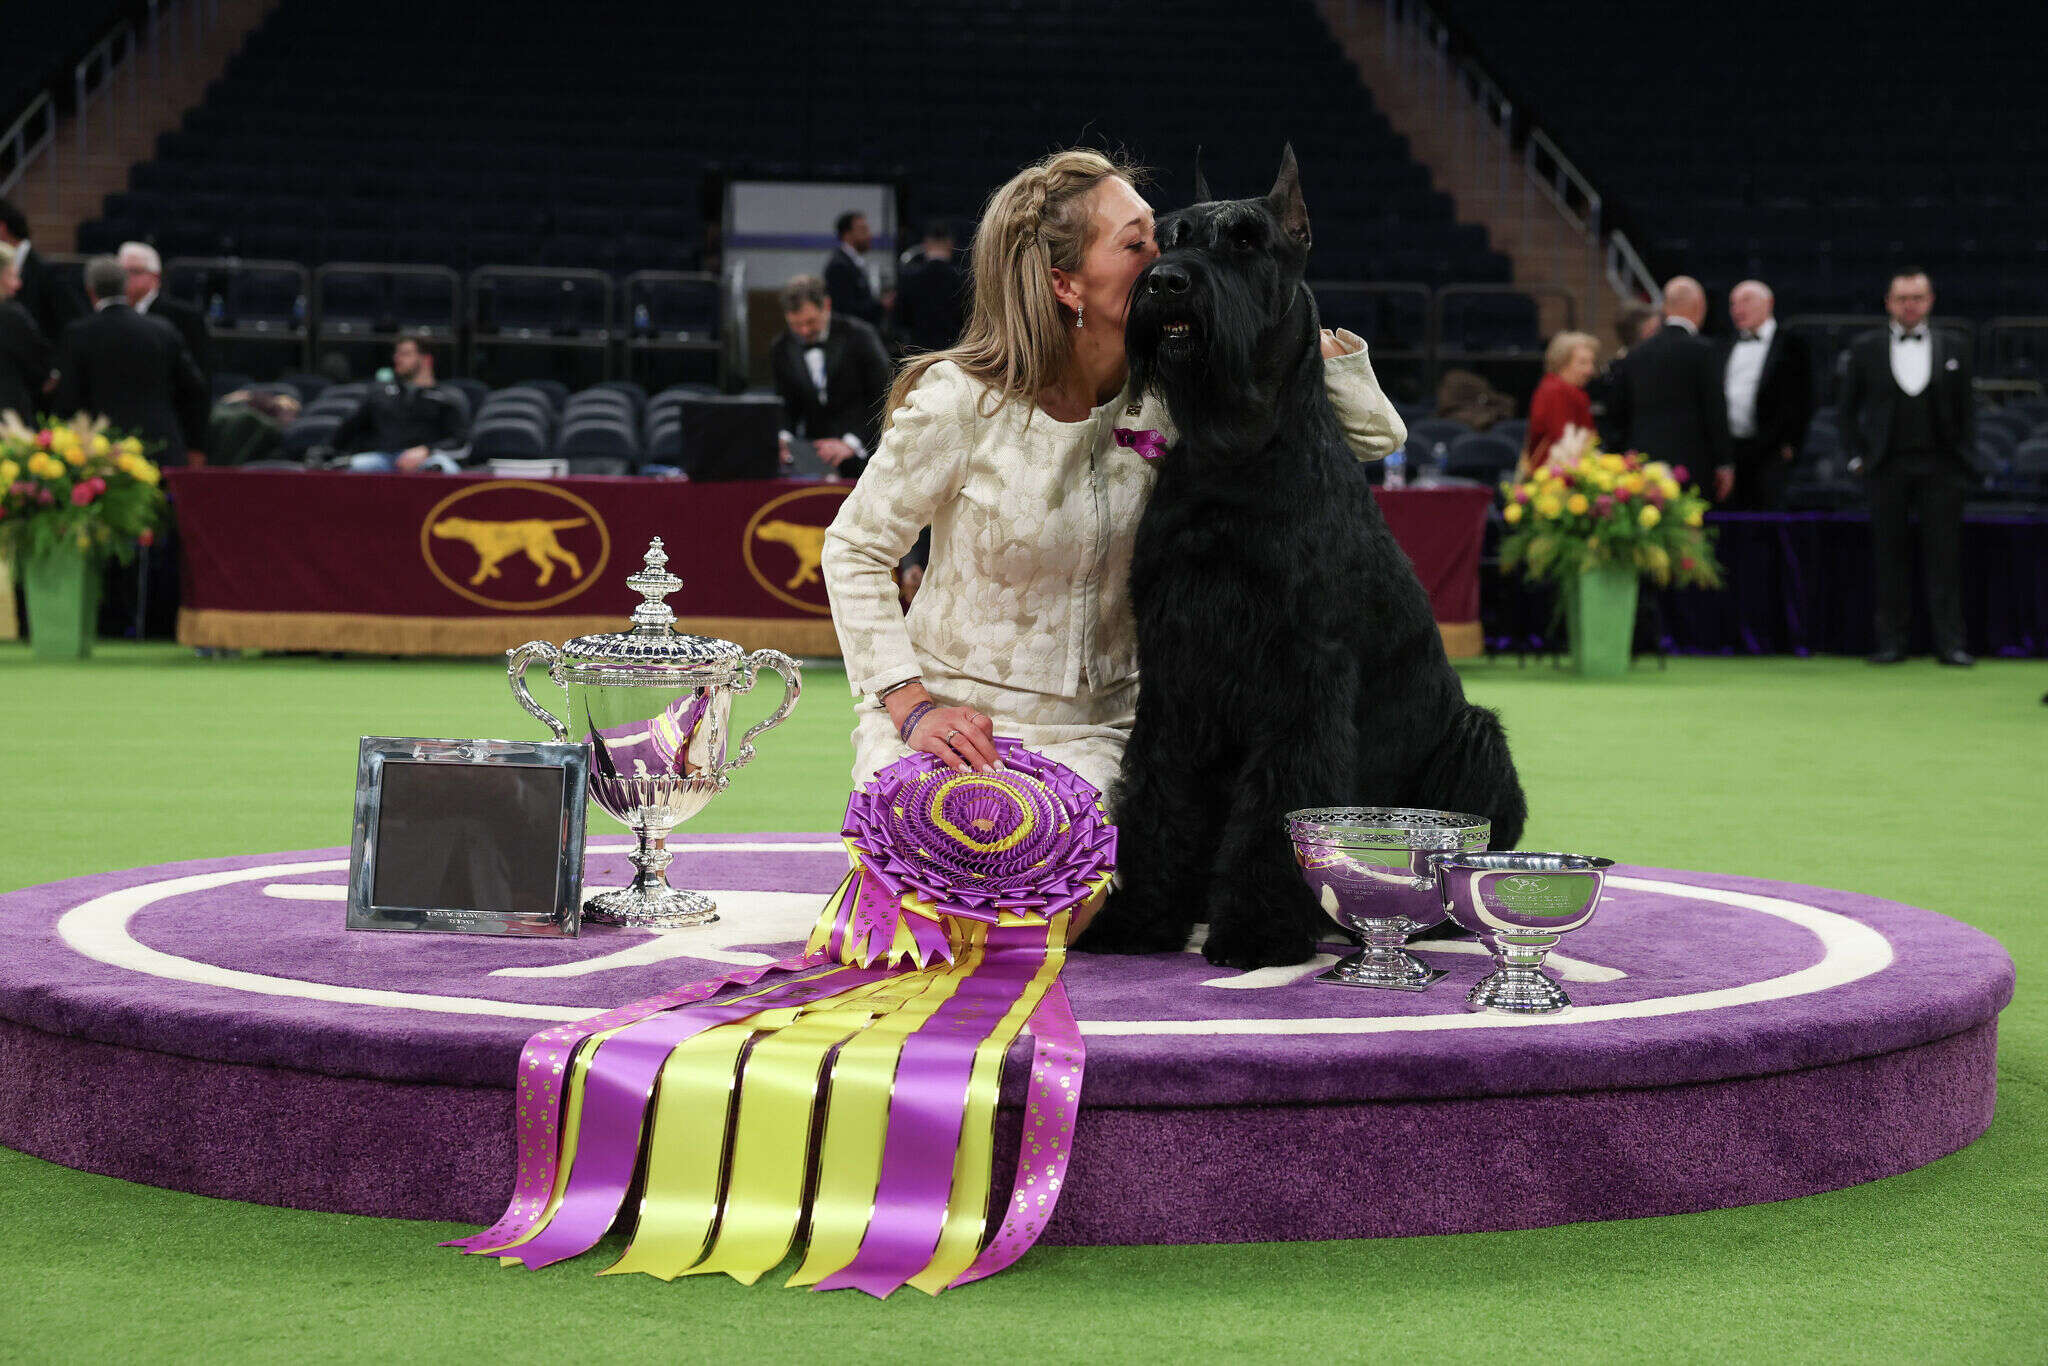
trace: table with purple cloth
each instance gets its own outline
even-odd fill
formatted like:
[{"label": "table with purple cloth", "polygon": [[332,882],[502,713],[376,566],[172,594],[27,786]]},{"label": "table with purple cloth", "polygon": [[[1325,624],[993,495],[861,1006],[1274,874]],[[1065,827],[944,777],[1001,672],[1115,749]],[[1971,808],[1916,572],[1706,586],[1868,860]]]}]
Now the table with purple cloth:
[{"label": "table with purple cloth", "polygon": [[[1875,578],[1869,519],[1861,510],[1839,512],[1717,513],[1709,517],[1726,577],[1721,589],[1646,590],[1637,647],[1689,654],[1865,654],[1874,649]],[[1968,650],[1984,657],[2048,657],[2048,515],[1983,511],[1966,516],[1962,546],[1962,577]],[[1541,648],[1560,633],[1551,591],[1504,578],[1490,566],[1484,574],[1486,635],[1493,648]],[[1922,577],[1917,571],[1913,650],[1931,650]]]}]

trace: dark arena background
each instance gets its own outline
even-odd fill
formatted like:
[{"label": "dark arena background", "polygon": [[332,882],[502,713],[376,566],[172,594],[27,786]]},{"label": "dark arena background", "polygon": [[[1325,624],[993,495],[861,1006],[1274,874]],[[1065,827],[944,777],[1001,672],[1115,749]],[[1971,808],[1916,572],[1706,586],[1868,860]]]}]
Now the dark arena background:
[{"label": "dark arena background", "polygon": [[[0,405],[0,636],[0,1228],[0,1361],[541,1359],[814,1361],[1450,1359],[2038,1361],[2048,1335],[2048,1014],[2031,986],[2048,959],[2038,900],[2048,882],[2048,8],[2016,4],[1380,0],[694,5],[506,0],[11,0],[0,20]],[[532,1272],[435,1246],[489,1224],[514,1188],[514,1068],[534,1032],[796,951],[841,876],[853,733],[883,677],[855,666],[829,532],[887,454],[882,397],[898,366],[955,342],[973,311],[977,232],[1004,182],[1063,147],[1128,161],[1149,211],[1266,194],[1290,144],[1313,237],[1304,281],[1325,329],[1333,399],[1361,340],[1396,433],[1365,467],[1469,699],[1500,713],[1528,799],[1527,849],[1612,857],[1600,912],[1550,958],[1573,1004],[1554,1018],[1467,1013],[1489,960],[1466,938],[1414,946],[1446,979],[1418,993],[1331,990],[1316,977],[1353,948],[1334,924],[1309,964],[1231,972],[1200,954],[1073,954],[1063,976],[1088,1060],[1063,1200],[1015,1267],[940,1296],[815,1294],[712,1276],[613,1276],[632,1218],[571,1264]],[[576,939],[345,932],[360,737],[550,737],[505,688],[508,649],[624,630],[665,562],[677,630],[799,660],[803,695],[783,722],[774,672],[730,701],[760,756],[673,836],[671,881],[717,898],[718,924],[659,932],[587,922]],[[924,582],[947,594],[948,511],[895,569],[913,629]],[[629,882],[627,826],[591,805],[587,891]],[[1019,1047],[997,1113],[997,1202],[1006,1192],[1031,1049]],[[1626,566],[1546,572],[1604,534],[1619,501]],[[1155,432],[1103,431],[1100,457],[1134,461]]]}]

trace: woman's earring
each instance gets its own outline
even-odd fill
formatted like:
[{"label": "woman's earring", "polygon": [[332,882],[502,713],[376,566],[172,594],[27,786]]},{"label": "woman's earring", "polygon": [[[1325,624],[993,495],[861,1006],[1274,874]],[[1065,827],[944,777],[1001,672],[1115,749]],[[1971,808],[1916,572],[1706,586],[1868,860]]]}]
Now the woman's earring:
[{"label": "woman's earring", "polygon": [[1085,304],[1077,304],[1076,313],[1076,328],[1081,329],[1084,325],[1084,320]]}]

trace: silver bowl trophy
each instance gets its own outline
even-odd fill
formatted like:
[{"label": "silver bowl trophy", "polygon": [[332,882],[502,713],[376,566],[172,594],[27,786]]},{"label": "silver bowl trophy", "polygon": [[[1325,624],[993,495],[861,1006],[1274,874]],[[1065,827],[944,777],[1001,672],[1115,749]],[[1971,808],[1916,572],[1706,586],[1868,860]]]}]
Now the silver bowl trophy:
[{"label": "silver bowl trophy", "polygon": [[[676,928],[716,921],[715,904],[707,895],[669,887],[665,872],[673,857],[665,842],[674,827],[698,813],[754,755],[753,739],[788,717],[801,692],[800,673],[794,659],[776,650],[745,651],[731,641],[678,633],[665,598],[683,586],[668,570],[662,540],[652,540],[642,569],[626,581],[644,600],[632,612],[632,631],[579,637],[562,646],[535,640],[508,651],[511,690],[522,707],[565,741],[576,731],[591,748],[590,792],[602,808],[636,835],[633,884],[589,899],[583,912],[590,921],[646,928]],[[736,750],[728,753],[731,697],[751,690],[762,666],[780,675],[786,691],[776,711],[744,733]],[[569,697],[568,725],[533,700],[525,684],[525,671],[538,660]]]},{"label": "silver bowl trophy", "polygon": [[1340,985],[1420,992],[1445,974],[1426,965],[1403,948],[1409,936],[1445,919],[1435,871],[1436,860],[1450,854],[1486,848],[1491,822],[1480,816],[1418,809],[1372,807],[1325,807],[1291,812],[1286,821],[1300,871],[1323,910],[1340,926],[1358,935],[1366,946],[1319,976],[1318,981]]},{"label": "silver bowl trophy", "polygon": [[1557,853],[1485,852],[1444,856],[1436,865],[1443,911],[1461,927],[1476,934],[1492,951],[1499,969],[1478,983],[1467,997],[1471,1008],[1513,1014],[1543,1014],[1563,1010],[1571,1003],[1561,984],[1541,970],[1545,956],[1561,935],[1585,925],[1598,907],[1611,859]]}]

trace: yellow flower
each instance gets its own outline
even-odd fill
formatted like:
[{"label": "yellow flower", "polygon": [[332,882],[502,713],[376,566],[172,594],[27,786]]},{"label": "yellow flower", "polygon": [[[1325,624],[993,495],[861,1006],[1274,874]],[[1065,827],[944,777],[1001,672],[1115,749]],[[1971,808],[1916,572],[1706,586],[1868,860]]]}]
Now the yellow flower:
[{"label": "yellow flower", "polygon": [[92,544],[91,539],[88,533],[81,532],[76,538],[76,542],[79,549],[84,550],[90,549]]},{"label": "yellow flower", "polygon": [[1589,510],[1590,502],[1583,493],[1574,493],[1566,503],[1567,510],[1574,516],[1582,516]]},{"label": "yellow flower", "polygon": [[1504,521],[1509,525],[1517,525],[1524,517],[1524,508],[1520,503],[1512,502],[1507,505],[1503,512]]},{"label": "yellow flower", "polygon": [[1696,528],[1703,526],[1703,509],[1697,506],[1687,509],[1683,519],[1686,526]]},{"label": "yellow flower", "polygon": [[116,444],[116,448],[126,457],[135,458],[140,458],[143,450],[142,443],[139,438],[130,436],[122,439]]},{"label": "yellow flower", "polygon": [[1655,505],[1646,505],[1639,510],[1638,517],[1640,525],[1646,529],[1656,526],[1661,519],[1662,513]]},{"label": "yellow flower", "polygon": [[53,479],[62,475],[64,470],[63,463],[44,452],[39,452],[30,458],[27,469],[32,476],[42,479]]},{"label": "yellow flower", "polygon": [[160,482],[161,473],[158,467],[146,460],[138,462],[138,467],[133,471],[134,477],[146,485],[155,486]]},{"label": "yellow flower", "polygon": [[1632,472],[1623,476],[1618,482],[1619,488],[1627,494],[1633,496],[1641,493],[1645,482],[1641,474]]},{"label": "yellow flower", "polygon": [[108,455],[111,448],[111,444],[104,434],[95,434],[90,444],[90,453],[97,457],[104,457]]},{"label": "yellow flower", "polygon": [[1540,492],[1545,495],[1555,498],[1560,498],[1565,494],[1566,486],[1564,480],[1554,477],[1549,477],[1543,483]]},{"label": "yellow flower", "polygon": [[10,485],[16,482],[21,472],[21,467],[17,462],[11,459],[0,459],[0,485]]},{"label": "yellow flower", "polygon": [[1650,461],[1644,467],[1643,472],[1653,478],[1664,479],[1670,476],[1670,467],[1667,463],[1660,461]]},{"label": "yellow flower", "polygon": [[1533,505],[1538,516],[1548,519],[1555,519],[1560,516],[1563,506],[1561,499],[1556,494],[1547,492],[1538,496]]},{"label": "yellow flower", "polygon": [[1668,476],[1661,480],[1660,485],[1667,499],[1675,499],[1680,496],[1682,491],[1678,483]]}]

